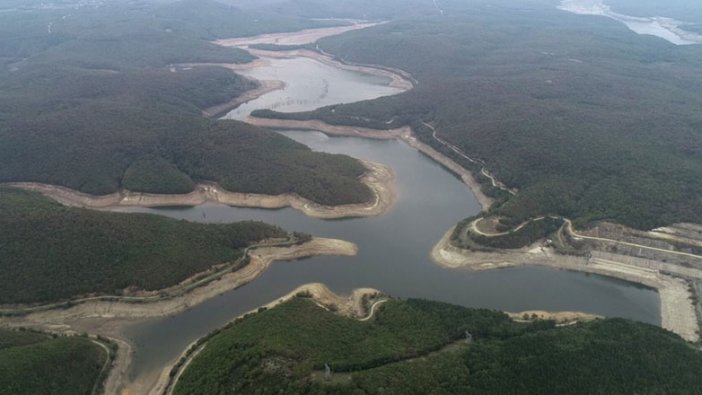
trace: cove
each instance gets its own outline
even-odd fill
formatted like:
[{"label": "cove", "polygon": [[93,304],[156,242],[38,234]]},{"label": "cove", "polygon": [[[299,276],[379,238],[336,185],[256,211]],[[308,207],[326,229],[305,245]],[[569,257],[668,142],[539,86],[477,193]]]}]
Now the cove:
[{"label": "cove", "polygon": [[140,322],[127,328],[125,334],[135,345],[136,351],[131,372],[132,378],[159,369],[176,356],[191,342],[239,315],[282,296],[303,283],[322,282],[338,293],[346,293],[357,287],[373,287],[394,296],[424,298],[470,306],[512,311],[535,309],[556,310],[574,310],[629,318],[658,325],[660,315],[658,298],[655,291],[616,279],[582,273],[530,267],[481,272],[445,269],[434,264],[429,258],[430,249],[458,219],[476,214],[481,209],[465,185],[430,159],[398,141],[380,141],[343,137],[328,137],[320,132],[290,131],[284,134],[319,151],[343,153],[389,165],[396,171],[397,202],[389,212],[378,217],[328,221],[309,218],[294,209],[269,210],[236,208],[211,204],[191,208],[171,209],[121,208],[120,211],[156,213],[176,218],[205,222],[229,222],[249,219],[262,221],[320,236],[344,239],[358,244],[360,251],[356,257],[316,257],[301,261],[276,263],[254,282],[210,300],[176,316]]}]

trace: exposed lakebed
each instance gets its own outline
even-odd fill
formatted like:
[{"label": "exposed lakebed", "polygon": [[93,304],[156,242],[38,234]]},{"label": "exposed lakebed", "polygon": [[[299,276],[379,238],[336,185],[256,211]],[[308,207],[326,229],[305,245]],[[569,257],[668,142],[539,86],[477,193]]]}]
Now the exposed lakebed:
[{"label": "exposed lakebed", "polygon": [[[135,207],[122,207],[114,210],[126,212],[147,212],[194,221],[209,222],[229,222],[252,219],[319,236],[349,240],[359,245],[359,255],[352,257],[317,257],[294,262],[278,262],[253,282],[209,300],[175,316],[136,322],[126,327],[123,333],[134,343],[135,351],[130,375],[132,379],[142,378],[160,370],[183,351],[188,344],[245,312],[276,299],[305,283],[321,282],[337,293],[347,293],[357,287],[373,287],[394,296],[424,298],[475,307],[483,307],[511,311],[534,310],[570,310],[624,317],[657,324],[660,320],[659,300],[656,291],[619,280],[595,275],[535,267],[526,267],[480,272],[446,269],[431,263],[428,252],[446,231],[460,219],[479,213],[480,206],[468,188],[458,179],[431,159],[399,141],[383,141],[344,137],[331,137],[313,131],[285,131],[284,134],[319,151],[346,154],[388,165],[396,172],[397,202],[387,213],[376,217],[339,220],[322,220],[310,218],[293,209],[270,210],[239,208],[210,204],[189,208],[154,209]],[[241,73],[260,79],[279,79],[286,83],[286,89],[269,93],[234,110],[228,117],[242,119],[253,109],[268,108],[283,111],[302,111],[330,104],[368,99],[400,92],[395,88],[390,88],[388,79],[337,68],[309,58],[294,59],[270,59],[269,65]]]}]

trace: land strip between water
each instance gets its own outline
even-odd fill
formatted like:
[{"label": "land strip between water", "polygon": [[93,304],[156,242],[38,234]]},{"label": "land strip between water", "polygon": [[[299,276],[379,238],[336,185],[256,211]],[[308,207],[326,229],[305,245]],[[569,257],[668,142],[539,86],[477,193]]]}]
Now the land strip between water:
[{"label": "land strip between water", "polygon": [[482,191],[481,186],[471,172],[447,156],[439,152],[429,145],[420,141],[409,126],[395,129],[383,130],[348,126],[332,125],[319,120],[288,120],[263,118],[251,116],[246,118],[246,122],[259,126],[277,129],[294,129],[315,130],[331,135],[387,140],[394,139],[402,141],[433,159],[453,173],[460,177],[463,183],[467,185],[476,197],[483,210],[489,209],[495,201]]},{"label": "land strip between water", "polygon": [[[106,335],[118,345],[117,354],[108,377],[105,382],[105,394],[117,394],[129,380],[127,376],[133,353],[133,348],[124,338],[121,328],[123,323],[138,319],[168,316],[177,314],[225,292],[238,288],[254,280],[261,274],[275,261],[289,261],[312,256],[327,255],[351,256],[358,253],[356,244],[337,239],[313,238],[310,242],[296,245],[260,245],[247,251],[249,262],[245,267],[235,271],[228,269],[207,275],[207,283],[190,289],[189,280],[185,281],[188,291],[180,295],[168,298],[157,295],[144,297],[98,297],[72,301],[68,306],[36,306],[25,309],[15,308],[2,311],[8,316],[0,317],[0,325],[8,327],[27,327],[44,331],[70,333],[81,331]],[[129,385],[135,388],[127,389],[122,393],[130,393],[134,389],[138,393],[152,393],[147,382],[136,382]],[[332,304],[336,301],[324,292],[318,292],[321,298]],[[356,308],[350,305],[349,312]],[[170,371],[171,364],[165,371]]]},{"label": "land strip between water", "polygon": [[[278,299],[256,309],[234,318],[232,322],[255,313],[263,309],[270,309],[295,297],[302,295],[309,298],[320,307],[328,310],[332,309],[339,314],[365,321],[370,319],[377,307],[389,299],[384,298],[377,300],[370,306],[365,306],[364,302],[375,296],[379,296],[382,292],[371,288],[357,288],[348,296],[339,295],[331,291],[326,285],[318,283],[309,283],[299,287]],[[215,334],[211,334],[194,342],[176,359],[162,370],[158,380],[148,393],[154,395],[171,395],[178,380],[191,362],[207,345],[207,340]]]},{"label": "land strip between water", "polygon": [[[273,243],[261,243],[247,248],[243,259],[248,259],[248,264],[237,270],[231,270],[238,265],[226,265],[222,268],[215,268],[206,273],[199,273],[184,281],[179,285],[163,290],[156,291],[144,296],[98,296],[78,299],[46,305],[32,306],[10,306],[0,309],[0,313],[6,317],[0,321],[33,323],[61,322],[70,319],[93,318],[144,318],[159,317],[176,314],[192,307],[220,294],[239,287],[252,281],[262,273],[275,261],[286,261],[321,255],[353,256],[357,254],[359,248],[354,244],[343,240],[323,238],[313,238],[309,241],[301,244],[293,244],[289,242]],[[12,316],[22,316],[17,319]]]},{"label": "land strip between water", "polygon": [[109,209],[122,206],[157,207],[180,206],[194,206],[210,202],[225,204],[230,206],[274,209],[292,207],[311,217],[326,219],[375,216],[386,212],[395,201],[394,176],[393,170],[384,165],[368,161],[362,161],[367,170],[360,180],[371,189],[374,199],[366,204],[351,204],[336,206],[328,206],[319,204],[294,194],[270,195],[234,192],[228,191],[215,183],[199,183],[193,192],[186,194],[155,194],[126,191],[100,196],[90,195],[64,187],[39,183],[21,182],[4,184],[10,186],[40,193],[67,206],[100,209]]}]

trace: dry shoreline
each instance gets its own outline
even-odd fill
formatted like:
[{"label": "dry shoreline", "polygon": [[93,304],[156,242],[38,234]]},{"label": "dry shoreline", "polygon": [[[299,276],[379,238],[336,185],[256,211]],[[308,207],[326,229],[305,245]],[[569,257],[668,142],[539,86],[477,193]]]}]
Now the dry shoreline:
[{"label": "dry shoreline", "polygon": [[[355,288],[349,296],[339,295],[330,290],[326,285],[319,283],[309,283],[301,286],[281,297],[261,307],[267,310],[292,299],[301,293],[307,293],[310,299],[322,308],[329,309],[328,306],[334,306],[335,312],[344,316],[360,319],[365,312],[362,303],[364,296],[378,295],[382,292],[372,288]],[[154,395],[170,395],[173,390],[178,379],[190,363],[206,346],[206,342],[193,351],[194,343],[190,345],[175,359],[162,370],[157,381],[147,393]],[[172,373],[175,364],[183,358],[187,358],[176,372]],[[257,313],[257,308],[234,318],[232,321],[252,313]]]},{"label": "dry shoreline", "polygon": [[[139,319],[160,317],[177,314],[207,300],[252,281],[262,273],[275,261],[293,260],[312,256],[327,255],[352,256],[357,254],[358,249],[355,244],[343,240],[320,238],[314,238],[310,242],[290,247],[262,247],[250,252],[250,263],[240,270],[224,274],[220,278],[180,296],[155,302],[143,303],[92,301],[77,304],[65,309],[55,309],[40,311],[19,317],[0,317],[0,326],[13,327],[28,327],[46,331],[68,333],[86,332],[99,334],[108,337],[119,345],[116,358],[109,375],[105,382],[106,394],[117,394],[123,385],[130,381],[127,376],[133,353],[132,345],[125,339],[121,329],[125,323]],[[149,383],[130,383],[131,388],[122,390],[124,394],[152,392],[142,388]]]},{"label": "dry shoreline", "polygon": [[210,107],[202,111],[204,116],[210,117],[214,117],[218,115],[223,114],[239,106],[266,94],[276,90],[282,89],[286,86],[284,82],[275,80],[258,80],[259,87],[246,91],[241,95],[225,103]]},{"label": "dry shoreline", "polygon": [[213,183],[204,183],[197,185],[195,191],[187,194],[173,195],[144,193],[124,191],[102,196],[94,196],[63,187],[38,183],[10,183],[6,185],[40,193],[67,206],[100,209],[107,209],[123,206],[156,207],[179,206],[193,206],[211,202],[225,204],[230,206],[275,209],[289,207],[296,209],[313,218],[328,219],[375,216],[386,212],[395,201],[394,182],[394,173],[390,168],[384,165],[368,161],[361,161],[368,170],[359,180],[369,187],[374,195],[373,201],[365,204],[351,204],[336,206],[328,206],[319,204],[293,194],[270,195],[230,192]]},{"label": "dry shoreline", "polygon": [[382,23],[372,22],[361,23],[357,22],[350,25],[324,28],[312,28],[294,32],[275,33],[263,34],[255,36],[216,40],[215,44],[223,46],[234,47],[239,47],[258,44],[293,45],[303,45],[312,43],[324,37],[342,34],[349,31],[363,29],[381,24]]},{"label": "dry shoreline", "polygon": [[[333,305],[333,311],[340,315],[364,321],[372,317],[375,307],[390,299],[381,296],[383,292],[372,288],[355,288],[350,295],[339,295],[330,290],[325,284],[317,283],[309,283],[299,287],[280,298],[261,307],[269,309],[288,301],[301,293],[307,293],[309,298],[322,308],[329,310]],[[195,341],[175,360],[162,370],[158,380],[149,393],[153,395],[171,395],[178,380],[195,357],[207,346],[207,342],[194,349]],[[516,322],[529,322],[535,320],[555,320],[558,326],[565,326],[584,321],[589,321],[602,318],[601,316],[579,312],[562,311],[556,312],[538,310],[513,313],[505,313]],[[365,296],[374,297],[380,297],[370,307],[370,312],[363,305],[363,300]],[[244,317],[249,314],[256,313],[258,309],[254,309],[233,319]],[[175,364],[183,358],[183,362],[177,370],[173,371]],[[524,314],[529,315],[528,319],[523,319]]]},{"label": "dry shoreline", "polygon": [[318,52],[306,49],[286,51],[269,51],[253,49],[248,48],[247,51],[265,61],[265,58],[292,59],[302,57],[309,58],[330,66],[344,70],[358,72],[382,77],[390,79],[389,86],[405,91],[410,90],[414,88],[414,83],[406,76],[401,75],[399,71],[392,71],[387,69],[363,65],[350,64],[338,61],[328,55]]},{"label": "dry shoreline", "polygon": [[395,129],[384,130],[347,126],[332,125],[319,120],[291,120],[262,118],[250,116],[244,121],[257,126],[282,129],[296,129],[315,130],[331,135],[355,137],[373,139],[396,139],[404,142],[433,159],[460,177],[464,184],[468,186],[479,202],[483,210],[487,210],[494,203],[493,199],[484,194],[480,185],[476,180],[471,172],[450,158],[428,145],[418,140],[409,126]]},{"label": "dry shoreline", "polygon": [[431,259],[440,266],[453,269],[484,270],[536,265],[550,268],[598,274],[644,285],[658,291],[661,305],[661,326],[679,335],[686,340],[694,342],[699,340],[699,327],[689,284],[685,280],[664,274],[658,270],[625,263],[637,259],[593,250],[591,258],[561,255],[550,249],[536,245],[516,250],[506,250],[498,252],[479,252],[461,249],[450,245],[450,237],[453,231],[453,227],[442,238],[431,251]]},{"label": "dry shoreline", "polygon": [[357,254],[359,248],[354,244],[343,240],[323,238],[315,238],[303,244],[283,247],[273,246],[265,246],[249,251],[250,262],[239,270],[225,273],[207,284],[195,288],[181,295],[155,301],[131,302],[117,298],[113,301],[109,300],[86,300],[62,309],[39,309],[20,317],[0,317],[0,324],[21,322],[23,324],[60,323],[70,320],[89,318],[153,318],[177,314],[220,294],[240,287],[252,281],[262,273],[275,261],[284,261],[323,255],[352,256]]}]

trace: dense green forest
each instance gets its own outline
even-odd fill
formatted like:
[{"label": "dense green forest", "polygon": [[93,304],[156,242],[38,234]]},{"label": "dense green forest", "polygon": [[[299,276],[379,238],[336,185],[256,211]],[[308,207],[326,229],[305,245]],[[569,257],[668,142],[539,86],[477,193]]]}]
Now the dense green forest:
[{"label": "dense green forest", "polygon": [[191,69],[169,65],[186,62],[237,63],[250,61],[254,58],[244,51],[216,46],[208,41],[216,38],[330,25],[331,21],[315,21],[251,11],[244,11],[213,1],[188,1],[165,4],[107,3],[97,8],[87,7],[75,9],[66,19],[64,10],[43,9],[25,13],[0,13],[0,182],[29,181],[56,184],[93,194],[106,194],[125,188],[136,191],[159,193],[182,193],[192,191],[195,182],[214,181],[232,191],[271,194],[294,193],[322,204],[362,203],[371,199],[371,191],[357,179],[366,171],[359,162],[346,156],[317,153],[287,138],[239,122],[208,120],[200,114],[204,108],[229,101],[256,84],[223,68],[209,67]]},{"label": "dense green forest", "polygon": [[397,96],[324,108],[314,112],[292,115],[297,118],[319,118],[332,123],[385,128],[411,124],[422,140],[441,149],[423,122],[435,126],[440,137],[458,146],[472,157],[482,158],[493,173],[509,186],[520,189],[518,194],[496,210],[496,214],[514,218],[515,223],[537,215],[554,214],[577,219],[579,224],[604,218],[639,228],[651,228],[672,222],[702,222],[702,84],[702,46],[676,46],[659,38],[634,34],[619,22],[603,18],[576,15],[555,9],[555,2],[539,1],[520,2],[520,7],[498,0],[490,2],[439,1],[445,15],[400,18],[390,23],[321,40],[320,47],[343,60],[396,67],[410,72],[420,82],[414,90]]},{"label": "dense green forest", "polygon": [[[609,319],[557,328],[550,320],[526,324],[513,322],[503,313],[419,300],[392,300],[384,304],[370,321],[365,322],[343,317],[321,308],[307,299],[298,298],[235,323],[211,337],[203,351],[197,355],[178,381],[174,394],[226,394],[255,392],[264,393],[358,394],[492,394],[693,393],[702,386],[702,353],[671,333],[650,325],[619,319]],[[327,380],[324,373],[326,363],[334,373]],[[474,340],[469,344],[464,340],[467,330]]]},{"label": "dense green forest", "polygon": [[287,237],[287,233],[277,227],[257,222],[242,222],[230,224],[201,224],[175,220],[155,215],[110,213],[63,206],[38,194],[0,186],[0,272],[5,273],[0,279],[0,304],[50,302],[88,294],[121,295],[126,288],[141,290],[156,290],[175,285],[189,277],[219,264],[233,262],[240,258],[245,247],[262,239]]},{"label": "dense green forest", "polygon": [[29,395],[38,394],[67,395],[88,395],[92,394],[98,380],[102,380],[101,371],[108,357],[106,351],[89,339],[82,337],[56,337],[28,331],[13,331],[0,329],[0,395]]}]

